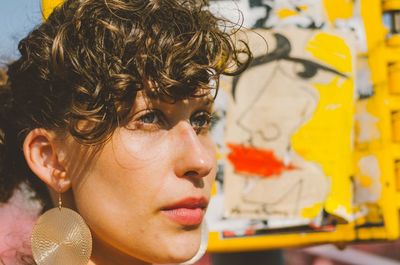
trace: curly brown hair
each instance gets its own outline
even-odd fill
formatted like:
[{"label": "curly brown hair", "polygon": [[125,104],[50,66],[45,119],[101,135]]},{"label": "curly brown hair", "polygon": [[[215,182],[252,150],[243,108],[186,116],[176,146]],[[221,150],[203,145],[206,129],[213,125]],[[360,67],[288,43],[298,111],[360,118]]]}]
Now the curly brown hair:
[{"label": "curly brown hair", "polygon": [[169,98],[174,101],[199,95],[199,91],[208,91],[215,88],[210,86],[212,80],[217,81],[221,74],[235,75],[240,73],[249,65],[251,54],[245,42],[234,42],[230,36],[239,28],[226,20],[216,17],[206,8],[207,0],[68,0],[55,10],[46,21],[41,24],[19,43],[20,58],[8,66],[8,81],[0,90],[0,122],[2,130],[0,142],[0,201],[7,201],[13,191],[21,182],[26,181],[47,201],[48,195],[44,186],[28,168],[22,154],[21,147],[26,133],[35,128],[45,128],[61,133],[69,132],[80,144],[97,145],[109,139],[116,127],[127,121],[137,92],[146,88],[147,81],[155,85],[157,95]]}]

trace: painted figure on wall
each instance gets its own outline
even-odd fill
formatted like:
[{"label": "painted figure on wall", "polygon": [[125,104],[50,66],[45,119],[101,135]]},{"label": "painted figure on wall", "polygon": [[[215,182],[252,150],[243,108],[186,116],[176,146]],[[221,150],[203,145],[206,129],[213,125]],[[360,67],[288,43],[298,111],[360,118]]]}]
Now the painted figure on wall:
[{"label": "painted figure on wall", "polygon": [[[225,174],[226,200],[226,214],[233,217],[244,217],[269,220],[291,218],[296,220],[294,225],[304,224],[317,217],[321,211],[330,191],[331,176],[327,175],[322,165],[316,161],[309,160],[293,147],[293,138],[313,117],[321,99],[319,90],[314,87],[313,83],[328,83],[335,79],[347,79],[346,74],[332,66],[304,53],[307,48],[313,49],[313,39],[307,40],[310,34],[303,31],[295,34],[274,33],[273,39],[267,38],[270,52],[257,55],[247,71],[233,79],[231,92],[232,96],[232,106],[228,113],[228,124],[226,136],[228,151],[227,157],[228,163]],[[297,47],[293,46],[288,38],[296,38]],[[263,34],[267,31],[257,31],[257,33]]]}]

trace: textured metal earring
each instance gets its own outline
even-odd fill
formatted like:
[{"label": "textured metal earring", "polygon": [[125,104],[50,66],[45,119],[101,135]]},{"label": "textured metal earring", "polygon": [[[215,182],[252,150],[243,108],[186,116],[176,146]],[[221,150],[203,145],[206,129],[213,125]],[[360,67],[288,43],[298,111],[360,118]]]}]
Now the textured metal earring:
[{"label": "textured metal earring", "polygon": [[68,208],[62,207],[61,193],[59,193],[59,206],[50,210],[39,217],[33,229],[31,240],[34,261],[39,265],[61,265],[65,264],[86,265],[89,261],[92,249],[92,239],[90,230],[81,216],[76,212]]},{"label": "textured metal earring", "polygon": [[196,254],[189,260],[183,263],[178,264],[181,265],[191,265],[195,263],[201,259],[204,255],[206,252],[208,244],[208,233],[209,233],[207,224],[205,220],[204,220],[202,224],[201,233],[201,239],[200,246]]}]

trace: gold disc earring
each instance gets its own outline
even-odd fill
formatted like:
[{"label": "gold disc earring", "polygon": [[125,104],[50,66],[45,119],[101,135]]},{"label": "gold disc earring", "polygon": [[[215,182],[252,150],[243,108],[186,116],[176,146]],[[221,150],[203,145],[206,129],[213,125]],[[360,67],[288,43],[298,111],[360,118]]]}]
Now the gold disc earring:
[{"label": "gold disc earring", "polygon": [[59,193],[59,206],[50,210],[39,217],[33,229],[31,240],[33,258],[38,265],[63,265],[67,264],[82,265],[87,265],[92,251],[92,238],[91,233],[87,225],[81,216],[76,212],[68,208],[62,207],[61,193]]}]

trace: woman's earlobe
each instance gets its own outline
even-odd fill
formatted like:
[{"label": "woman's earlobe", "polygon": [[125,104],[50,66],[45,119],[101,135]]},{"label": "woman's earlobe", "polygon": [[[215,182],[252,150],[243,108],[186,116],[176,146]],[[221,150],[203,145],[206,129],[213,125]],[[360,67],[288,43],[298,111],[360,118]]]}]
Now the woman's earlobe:
[{"label": "woman's earlobe", "polygon": [[[52,174],[53,176],[52,181],[54,182],[54,186],[52,186],[52,188],[61,193],[66,191],[67,190],[68,190],[71,185],[71,179],[68,177],[66,172],[65,169],[59,170],[61,169],[54,169]],[[53,187],[57,187],[56,189]]]},{"label": "woman's earlobe", "polygon": [[36,128],[29,132],[24,141],[23,146],[23,152],[27,163],[31,170],[36,175],[51,188],[58,192],[63,192],[69,189],[71,185],[71,182],[66,173],[65,169],[57,155],[57,147],[55,143],[55,137],[53,133],[41,128]]}]

